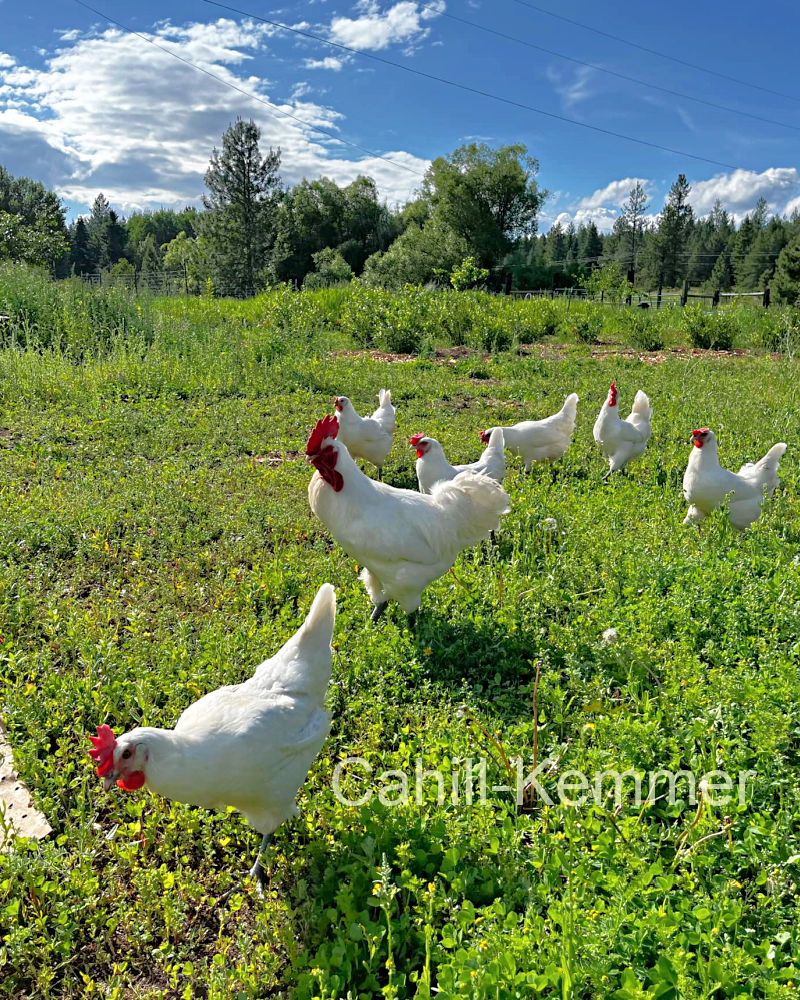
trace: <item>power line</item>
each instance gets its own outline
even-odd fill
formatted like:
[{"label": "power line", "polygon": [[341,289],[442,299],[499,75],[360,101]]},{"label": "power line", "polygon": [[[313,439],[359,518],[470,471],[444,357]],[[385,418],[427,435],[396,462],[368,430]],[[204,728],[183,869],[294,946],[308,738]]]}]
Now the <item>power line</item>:
[{"label": "power line", "polygon": [[423,173],[408,166],[344,138],[323,127],[312,124],[278,107],[265,99],[241,88],[156,42],[146,35],[131,28],[98,10],[83,0],[74,0],[74,2],[127,32],[145,41],[188,66],[246,97],[259,103],[271,110],[275,115],[293,120],[305,128],[327,136],[336,141],[389,163],[419,177],[424,177]]},{"label": "power line", "polygon": [[201,0],[205,3],[269,25],[379,63],[479,96],[556,120],[616,138],[631,142],[651,148],[733,170],[740,169],[736,165],[669,147],[647,140],[620,133],[545,110],[427,72],[420,70],[370,52],[362,51],[339,42],[332,41],[312,32],[287,25],[215,0]]},{"label": "power line", "polygon": [[690,95],[619,72],[542,46],[445,11],[432,4],[420,3],[421,7],[434,11],[441,16],[523,46],[626,81],[719,110],[743,116],[769,124],[800,132],[800,126],[787,123]]},{"label": "power line", "polygon": [[693,63],[643,45],[583,23],[535,4],[526,0],[514,0],[512,1],[538,12],[630,46],[659,57],[719,78],[747,87],[800,103],[800,98],[734,77]]}]

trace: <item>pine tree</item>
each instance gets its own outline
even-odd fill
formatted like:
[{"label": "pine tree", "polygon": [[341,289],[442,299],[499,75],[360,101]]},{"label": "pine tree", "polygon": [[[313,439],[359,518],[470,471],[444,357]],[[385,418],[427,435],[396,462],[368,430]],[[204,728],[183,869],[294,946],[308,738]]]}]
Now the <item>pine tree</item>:
[{"label": "pine tree", "polygon": [[691,189],[684,174],[680,174],[671,187],[667,201],[659,219],[654,249],[659,286],[674,287],[682,282],[688,270],[688,260],[686,256],[686,250],[694,219],[692,208],[687,199]]},{"label": "pine tree", "polygon": [[73,273],[80,276],[94,271],[96,266],[95,256],[89,240],[89,234],[83,217],[79,217],[70,229],[70,267]]},{"label": "pine tree", "polygon": [[215,148],[204,180],[209,193],[202,197],[207,213],[201,217],[202,231],[211,255],[215,286],[225,294],[247,296],[255,293],[266,265],[274,227],[274,211],[280,191],[278,171],[280,164],[280,149],[271,151],[262,159],[259,148],[260,131],[254,122],[238,119],[223,134],[221,153]]},{"label": "pine tree", "polygon": [[619,241],[618,246],[619,258],[626,269],[637,271],[638,255],[641,245],[644,227],[644,217],[649,205],[646,193],[641,183],[637,181],[634,187],[630,189],[628,199],[622,209],[622,213],[616,222],[614,228]]},{"label": "pine tree", "polygon": [[599,266],[599,259],[603,254],[603,240],[599,233],[596,224],[592,221],[586,226],[581,226],[578,233],[579,257],[582,263],[591,270]]},{"label": "pine tree", "polygon": [[727,250],[723,250],[717,257],[714,263],[708,282],[711,290],[726,292],[731,289],[733,282],[733,271],[731,265],[730,256]]},{"label": "pine tree", "polygon": [[551,228],[546,237],[546,262],[550,265],[558,264],[564,261],[566,248],[564,230],[560,223],[556,222]]},{"label": "pine tree", "polygon": [[800,237],[797,237],[782,250],[778,258],[774,278],[771,285],[771,293],[778,301],[796,304],[800,301]]},{"label": "pine tree", "polygon": [[141,257],[140,272],[142,283],[152,290],[160,290],[163,279],[163,259],[152,233],[143,240]]}]

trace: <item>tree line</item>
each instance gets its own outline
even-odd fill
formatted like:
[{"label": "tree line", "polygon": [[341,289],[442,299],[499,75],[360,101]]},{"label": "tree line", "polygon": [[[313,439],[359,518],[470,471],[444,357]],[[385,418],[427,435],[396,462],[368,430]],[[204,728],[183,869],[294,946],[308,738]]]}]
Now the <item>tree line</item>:
[{"label": "tree line", "polygon": [[239,119],[228,128],[209,162],[201,208],[133,212],[125,219],[99,193],[90,212],[67,225],[60,199],[36,180],[14,177],[0,165],[0,257],[46,266],[58,277],[97,275],[160,287],[168,277],[187,292],[247,296],[281,281],[308,288],[340,284],[358,277],[367,283],[389,287],[434,283],[460,288],[479,285],[498,290],[562,287],[590,282],[596,269],[617,270],[642,290],[678,287],[685,281],[712,291],[753,290],[771,286],[777,299],[794,302],[800,297],[800,215],[770,217],[764,198],[738,225],[718,202],[707,217],[697,218],[688,199],[692,189],[683,173],[677,177],[661,210],[654,215],[643,185],[635,183],[611,232],[603,235],[592,222],[581,226],[554,224],[547,234],[538,234],[539,213],[548,193],[537,185],[538,164],[521,144],[493,148],[470,143],[431,163],[414,200],[393,210],[380,201],[375,181],[362,175],[343,187],[324,177],[288,187],[280,180],[281,149],[260,150],[260,131],[254,122]]}]

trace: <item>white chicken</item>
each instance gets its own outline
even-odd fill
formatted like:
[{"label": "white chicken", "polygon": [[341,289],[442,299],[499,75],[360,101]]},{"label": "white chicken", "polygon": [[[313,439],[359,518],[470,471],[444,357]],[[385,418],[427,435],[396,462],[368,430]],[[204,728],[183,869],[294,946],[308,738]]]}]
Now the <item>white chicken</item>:
[{"label": "white chicken", "polygon": [[503,429],[499,427],[493,429],[487,446],[475,463],[452,466],[445,457],[443,447],[437,439],[418,434],[413,435],[410,439],[411,446],[415,448],[417,457],[416,470],[420,493],[430,494],[435,483],[454,479],[460,472],[471,471],[485,475],[502,485],[506,470]]},{"label": "white chicken", "polygon": [[361,578],[373,604],[372,620],[377,622],[390,600],[396,600],[409,616],[418,610],[423,589],[450,569],[461,549],[477,544],[499,526],[500,516],[509,510],[509,497],[499,484],[486,476],[469,472],[460,473],[452,481],[436,483],[430,495],[392,487],[365,477],[343,444],[336,439],[340,429],[336,418],[328,416],[318,422],[310,436],[306,448],[307,457],[317,470],[307,490],[312,511],[325,524],[336,541],[363,567]]},{"label": "white chicken", "polygon": [[391,390],[385,389],[380,389],[378,394],[379,402],[379,407],[371,414],[371,419],[375,420],[389,433],[394,435],[396,431],[396,409],[393,404],[391,398]]},{"label": "white chicken", "polygon": [[627,419],[620,418],[618,409],[616,384],[612,381],[608,396],[602,407],[594,425],[593,432],[594,439],[609,462],[609,469],[603,477],[605,482],[612,473],[623,469],[627,463],[643,454],[651,434],[652,407],[646,394],[642,390],[637,391],[631,412]]},{"label": "white chicken", "polygon": [[296,796],[330,729],[330,716],[323,705],[331,673],[331,642],[336,610],[335,591],[330,584],[322,584],[302,626],[275,655],[258,666],[253,676],[241,684],[221,687],[192,704],[181,714],[173,730],[140,726],[116,739],[109,725],[98,726],[91,755],[107,790],[115,783],[128,792],[144,786],[166,798],[209,809],[223,809],[232,805],[264,836],[251,875],[262,881],[261,856],[273,831],[286,819],[297,814]]},{"label": "white chicken", "polygon": [[356,411],[348,397],[338,395],[334,400],[334,405],[337,412],[342,440],[352,456],[364,459],[377,467],[379,479],[382,475],[382,468],[392,446],[396,427],[395,408],[391,402],[391,394],[389,390],[381,390],[379,396],[379,406],[370,417],[362,417]]},{"label": "white chicken", "polygon": [[[512,426],[502,427],[505,449],[514,454],[522,457],[526,474],[534,462],[552,462],[561,458],[569,447],[576,422],[578,394],[572,393],[567,396],[561,409],[556,413],[537,421],[530,420],[520,422]],[[481,439],[484,444],[488,443],[494,427],[481,432]]]},{"label": "white chicken", "polygon": [[731,524],[740,531],[746,530],[760,516],[763,499],[772,495],[779,483],[778,474],[779,463],[787,448],[785,443],[776,443],[759,462],[744,464],[737,474],[722,468],[719,462],[716,436],[709,428],[692,430],[692,448],[683,480],[683,493],[690,507],[683,524],[698,524],[728,497],[728,514]]}]

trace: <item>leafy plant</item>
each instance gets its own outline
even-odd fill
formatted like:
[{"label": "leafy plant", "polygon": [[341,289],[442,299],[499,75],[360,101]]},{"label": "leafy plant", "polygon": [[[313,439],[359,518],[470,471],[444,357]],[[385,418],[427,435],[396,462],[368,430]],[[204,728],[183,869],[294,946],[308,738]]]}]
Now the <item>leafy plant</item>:
[{"label": "leafy plant", "polygon": [[647,351],[658,351],[664,347],[664,336],[659,324],[658,316],[651,314],[653,310],[643,310],[636,308],[630,308],[620,313],[620,320],[625,344],[629,343],[638,350]]},{"label": "leafy plant", "polygon": [[704,310],[699,304],[688,305],[684,310],[684,326],[693,347],[704,349],[730,350],[733,345],[736,332],[736,318],[735,313],[727,309]]}]

